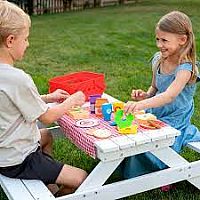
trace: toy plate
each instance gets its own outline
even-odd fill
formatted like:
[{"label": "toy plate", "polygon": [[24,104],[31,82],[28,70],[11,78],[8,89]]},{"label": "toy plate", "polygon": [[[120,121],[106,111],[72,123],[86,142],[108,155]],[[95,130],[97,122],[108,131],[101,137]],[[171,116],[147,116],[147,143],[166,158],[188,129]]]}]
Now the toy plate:
[{"label": "toy plate", "polygon": [[84,119],[76,121],[75,125],[78,127],[84,128],[88,128],[93,127],[99,125],[99,120],[93,119]]},{"label": "toy plate", "polygon": [[93,135],[95,137],[101,139],[105,139],[111,136],[112,135],[111,131],[104,129],[99,129],[95,131]]}]

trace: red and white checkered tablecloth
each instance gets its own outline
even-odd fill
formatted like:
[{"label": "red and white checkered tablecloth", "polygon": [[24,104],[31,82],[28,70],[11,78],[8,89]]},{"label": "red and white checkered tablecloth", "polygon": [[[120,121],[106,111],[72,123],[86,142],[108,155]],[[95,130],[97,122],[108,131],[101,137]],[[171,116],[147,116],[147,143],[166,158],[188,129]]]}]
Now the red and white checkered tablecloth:
[{"label": "red and white checkered tablecloth", "polygon": [[[95,145],[94,145],[96,141],[102,140],[90,135],[89,135],[86,133],[90,128],[82,128],[75,126],[75,124],[76,120],[75,120],[70,117],[66,115],[63,116],[63,117],[58,120],[58,124],[59,124],[63,132],[66,136],[68,138],[79,148],[81,149],[92,157],[95,158],[96,158],[96,152]],[[109,123],[111,122],[107,122],[100,118],[97,118],[95,115],[91,114],[90,117],[91,118],[100,120],[100,122],[98,126],[92,127],[92,128],[99,129],[106,129],[110,130],[112,134],[111,137],[114,137],[122,135],[120,134],[119,134],[116,128],[116,126],[111,126]],[[138,132],[144,132],[148,130],[141,127],[139,127],[138,130]],[[167,126],[162,122],[161,122],[160,126]]]}]

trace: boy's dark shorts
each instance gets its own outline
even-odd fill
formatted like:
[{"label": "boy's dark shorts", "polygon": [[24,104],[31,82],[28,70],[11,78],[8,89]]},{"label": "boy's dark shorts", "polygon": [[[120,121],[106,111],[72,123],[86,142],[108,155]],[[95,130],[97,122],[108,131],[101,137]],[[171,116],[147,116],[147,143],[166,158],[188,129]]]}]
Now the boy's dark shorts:
[{"label": "boy's dark shorts", "polygon": [[30,179],[35,179],[43,181],[46,185],[55,183],[58,176],[62,169],[64,164],[54,160],[52,157],[47,154],[43,152],[42,152],[40,148],[39,147],[37,151],[32,153],[28,156],[26,158],[21,164],[13,166],[7,167],[0,167],[0,172],[1,174],[11,178]]}]

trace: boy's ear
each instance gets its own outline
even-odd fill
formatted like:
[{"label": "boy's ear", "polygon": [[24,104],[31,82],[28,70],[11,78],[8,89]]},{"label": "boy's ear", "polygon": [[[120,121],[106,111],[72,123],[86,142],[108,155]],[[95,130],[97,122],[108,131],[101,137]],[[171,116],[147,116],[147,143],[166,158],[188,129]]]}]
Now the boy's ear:
[{"label": "boy's ear", "polygon": [[12,47],[13,43],[15,39],[15,36],[13,35],[9,35],[6,39],[5,43],[8,48]]},{"label": "boy's ear", "polygon": [[188,39],[187,35],[184,35],[180,36],[179,40],[180,38],[180,45],[184,45],[187,41]]}]

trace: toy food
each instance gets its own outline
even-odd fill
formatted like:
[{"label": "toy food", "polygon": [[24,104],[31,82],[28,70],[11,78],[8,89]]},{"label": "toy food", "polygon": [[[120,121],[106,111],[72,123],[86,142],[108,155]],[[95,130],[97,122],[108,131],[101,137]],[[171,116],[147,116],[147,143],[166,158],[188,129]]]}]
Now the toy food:
[{"label": "toy food", "polygon": [[133,133],[131,134],[137,133],[137,128],[138,128],[137,124],[132,124],[132,121],[133,123],[135,117],[131,114],[129,114],[126,116],[124,116],[124,111],[120,109],[117,109],[116,113],[115,111],[115,115],[114,119],[117,126],[117,129],[119,133],[124,134],[129,134]]},{"label": "toy food", "polygon": [[108,100],[105,98],[97,98],[95,104],[95,115],[98,117],[102,117],[103,116],[102,113],[102,104],[107,103],[108,103]]},{"label": "toy food", "polygon": [[86,131],[87,136],[88,135],[94,136],[94,133],[97,129],[92,128]]},{"label": "toy food", "polygon": [[135,116],[137,120],[144,120],[142,121],[151,120],[156,120],[157,119],[156,116],[150,113],[146,113],[144,114],[139,114]]},{"label": "toy food", "polygon": [[162,128],[162,127],[159,121],[157,120],[145,120],[147,121],[143,120],[137,120],[139,125],[143,128],[148,129],[158,129]]},{"label": "toy food", "polygon": [[120,109],[118,109],[115,114],[114,120],[116,123],[118,128],[119,127],[121,129],[126,128],[131,126],[133,121],[135,117],[131,114],[128,114],[125,118],[124,115],[124,111]]},{"label": "toy food", "polygon": [[134,116],[138,115],[145,114],[145,110],[139,110],[141,111],[136,111],[132,114],[136,115]]},{"label": "toy food", "polygon": [[139,125],[144,128],[149,129],[160,129],[162,127],[160,123],[157,119],[156,116],[150,113],[145,113],[147,114],[142,114],[136,115],[136,118]]},{"label": "toy food", "polygon": [[123,110],[124,106],[124,103],[120,101],[116,102],[115,103],[114,101],[113,106],[114,113],[119,109]]},{"label": "toy food", "polygon": [[75,107],[74,107],[70,110],[69,110],[67,114],[72,118],[75,119],[84,119],[89,118],[89,112],[88,110],[83,108],[79,106]]},{"label": "toy food", "polygon": [[138,125],[136,124],[131,125],[130,127],[122,128],[117,127],[118,132],[121,134],[136,134],[138,129]]},{"label": "toy food", "polygon": [[148,124],[158,129],[162,128],[162,127],[159,121],[155,120],[149,120],[146,122],[150,123]]}]

